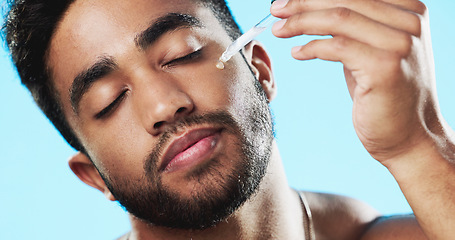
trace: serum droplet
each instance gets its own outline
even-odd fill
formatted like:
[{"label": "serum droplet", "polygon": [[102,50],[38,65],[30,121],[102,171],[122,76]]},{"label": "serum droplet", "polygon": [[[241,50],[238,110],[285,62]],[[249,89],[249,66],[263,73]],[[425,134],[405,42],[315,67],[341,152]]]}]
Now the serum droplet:
[{"label": "serum droplet", "polygon": [[218,63],[216,65],[217,68],[221,70],[223,70],[225,67],[223,62],[222,61],[218,61]]}]

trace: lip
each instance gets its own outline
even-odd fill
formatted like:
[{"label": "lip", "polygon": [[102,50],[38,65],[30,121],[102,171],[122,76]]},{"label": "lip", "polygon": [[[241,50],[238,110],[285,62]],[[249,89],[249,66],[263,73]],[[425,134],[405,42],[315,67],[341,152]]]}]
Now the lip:
[{"label": "lip", "polygon": [[172,172],[189,166],[196,165],[207,157],[213,150],[216,144],[219,140],[221,129],[211,128],[205,128],[203,129],[197,129],[188,131],[183,134],[172,141],[165,151],[159,169],[160,172]]}]

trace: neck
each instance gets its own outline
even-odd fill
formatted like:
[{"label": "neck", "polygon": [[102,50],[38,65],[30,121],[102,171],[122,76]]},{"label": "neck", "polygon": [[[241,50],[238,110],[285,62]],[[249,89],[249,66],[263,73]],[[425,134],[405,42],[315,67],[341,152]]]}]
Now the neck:
[{"label": "neck", "polygon": [[284,170],[276,143],[274,142],[270,163],[266,174],[260,185],[258,192],[253,196],[232,215],[226,220],[211,228],[203,230],[179,230],[160,227],[150,225],[130,215],[132,229],[129,240],[173,239],[179,240],[182,239],[251,239],[304,239],[301,204],[297,194],[288,186]]}]

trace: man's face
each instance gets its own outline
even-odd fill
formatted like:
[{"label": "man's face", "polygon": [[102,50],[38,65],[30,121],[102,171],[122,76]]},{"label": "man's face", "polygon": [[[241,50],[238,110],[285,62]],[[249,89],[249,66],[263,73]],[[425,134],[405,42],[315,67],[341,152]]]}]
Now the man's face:
[{"label": "man's face", "polygon": [[272,136],[271,119],[265,97],[244,60],[238,55],[227,64],[227,68],[221,71],[215,67],[218,58],[230,41],[227,35],[210,10],[186,0],[108,0],[92,1],[80,0],[71,5],[53,36],[49,51],[48,64],[67,119],[115,198],[132,214],[153,224],[179,228],[201,228],[208,227],[227,217],[254,193],[265,171],[269,159]]}]

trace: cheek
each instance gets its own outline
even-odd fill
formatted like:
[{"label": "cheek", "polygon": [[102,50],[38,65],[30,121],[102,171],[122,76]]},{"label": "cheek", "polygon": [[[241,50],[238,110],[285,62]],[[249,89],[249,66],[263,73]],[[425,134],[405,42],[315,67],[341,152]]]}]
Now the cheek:
[{"label": "cheek", "polygon": [[131,115],[126,112],[122,112],[122,114],[114,121],[104,124],[107,126],[91,126],[87,129],[96,129],[93,131],[86,131],[84,139],[90,142],[88,152],[97,166],[99,170],[106,174],[120,176],[128,176],[132,179],[139,179],[143,172],[143,165],[145,160],[153,145],[148,134],[136,121]]},{"label": "cheek", "polygon": [[[206,64],[188,69],[181,74],[180,79],[184,79],[187,91],[199,109],[210,111],[221,109],[229,110],[239,99],[243,97],[246,89],[252,89],[247,85],[251,85],[251,73],[247,67],[234,61],[228,63],[225,69],[223,70],[216,68],[217,60],[213,60]],[[242,61],[244,60],[239,57]]]},{"label": "cheek", "polygon": [[251,104],[252,99],[251,95],[255,93],[255,89],[253,85],[255,80],[251,72],[248,67],[244,62],[245,61],[238,54],[236,61],[228,62],[227,66],[224,70],[220,70],[216,69],[218,72],[222,71],[223,78],[220,83],[223,87],[223,93],[217,96],[213,96],[215,99],[221,95],[224,97],[220,100],[224,103],[228,105],[228,109],[232,112],[237,112],[241,111],[246,107]]}]

